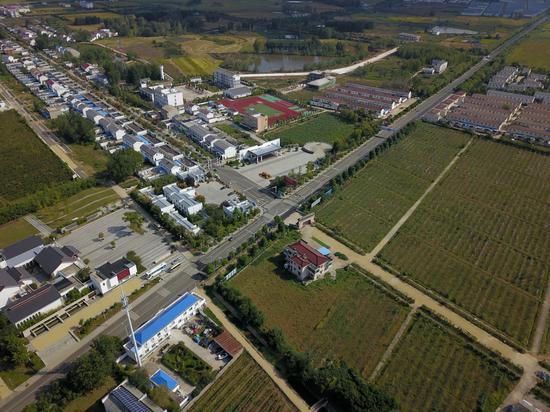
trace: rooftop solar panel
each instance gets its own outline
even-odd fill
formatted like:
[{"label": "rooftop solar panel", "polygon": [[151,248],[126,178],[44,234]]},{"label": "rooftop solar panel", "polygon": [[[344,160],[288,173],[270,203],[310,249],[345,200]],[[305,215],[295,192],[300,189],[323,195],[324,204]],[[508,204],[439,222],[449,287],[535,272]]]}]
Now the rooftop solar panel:
[{"label": "rooftop solar panel", "polygon": [[131,412],[153,412],[150,408],[144,404],[134,395],[125,388],[121,386],[117,388],[111,393],[115,399]]}]

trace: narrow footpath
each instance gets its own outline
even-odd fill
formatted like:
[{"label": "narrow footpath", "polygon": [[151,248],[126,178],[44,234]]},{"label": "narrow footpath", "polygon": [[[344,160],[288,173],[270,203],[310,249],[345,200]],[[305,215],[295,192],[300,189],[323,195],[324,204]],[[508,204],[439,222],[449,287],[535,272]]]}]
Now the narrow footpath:
[{"label": "narrow footpath", "polygon": [[402,336],[409,326],[412,320],[418,309],[418,306],[415,305],[409,313],[384,353],[373,372],[371,374],[369,378],[370,381],[374,382],[376,378],[388,360],[400,340]]},{"label": "narrow footpath", "polygon": [[220,321],[225,329],[239,341],[246,351],[248,351],[253,358],[258,364],[268,375],[294,405],[301,411],[308,411],[309,407],[306,403],[288,384],[285,379],[283,379],[273,365],[263,357],[253,345],[243,336],[238,328],[226,317],[225,313],[214,304],[202,289],[198,293],[205,298],[207,302],[207,306]]}]

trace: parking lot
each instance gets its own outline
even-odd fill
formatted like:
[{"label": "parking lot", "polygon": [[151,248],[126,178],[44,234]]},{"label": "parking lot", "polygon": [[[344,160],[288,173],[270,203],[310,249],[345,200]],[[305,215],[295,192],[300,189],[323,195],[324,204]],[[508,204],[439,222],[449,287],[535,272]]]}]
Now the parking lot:
[{"label": "parking lot", "polygon": [[262,187],[268,187],[270,179],[263,178],[259,174],[264,172],[271,176],[271,178],[287,175],[292,172],[299,174],[305,173],[308,162],[314,162],[319,159],[323,158],[325,154],[324,150],[318,150],[313,153],[308,153],[302,150],[290,151],[283,154],[281,156],[269,158],[257,164],[251,164],[236,170],[250,180]]},{"label": "parking lot", "polygon": [[[170,258],[170,244],[163,238],[159,232],[149,228],[147,220],[143,225],[145,234],[134,233],[130,230],[127,223],[123,221],[123,214],[133,209],[122,208],[76,230],[59,240],[60,245],[72,245],[80,251],[82,259],[89,259],[89,266],[95,268],[108,261],[113,261],[125,255],[131,250],[141,257],[143,265],[148,269],[153,266],[153,262]],[[104,239],[100,240],[98,234],[103,233]],[[116,246],[110,245],[113,240]]]},{"label": "parking lot", "polygon": [[233,190],[229,188],[225,188],[222,184],[216,181],[212,181],[207,183],[201,183],[199,187],[196,189],[196,193],[205,197],[207,203],[216,204],[218,205],[227,200],[231,197]]}]

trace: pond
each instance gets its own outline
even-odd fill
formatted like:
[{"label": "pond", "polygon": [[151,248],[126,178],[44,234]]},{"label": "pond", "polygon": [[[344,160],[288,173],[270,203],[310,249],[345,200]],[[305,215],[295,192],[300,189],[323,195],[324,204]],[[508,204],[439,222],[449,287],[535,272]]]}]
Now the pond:
[{"label": "pond", "polygon": [[248,66],[248,71],[252,72],[263,73],[279,72],[281,71],[285,72],[300,71],[304,70],[304,65],[312,63],[316,63],[330,59],[330,57],[316,56],[286,55],[272,54],[265,54],[261,55],[257,55],[255,61]]}]

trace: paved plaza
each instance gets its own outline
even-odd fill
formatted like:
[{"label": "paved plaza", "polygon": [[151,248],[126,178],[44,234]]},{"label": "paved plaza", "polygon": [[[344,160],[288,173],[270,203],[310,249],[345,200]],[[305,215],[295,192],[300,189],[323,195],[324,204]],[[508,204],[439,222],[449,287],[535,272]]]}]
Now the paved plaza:
[{"label": "paved plaza", "polygon": [[[125,255],[132,250],[141,257],[143,265],[147,268],[153,267],[154,263],[168,258],[170,254],[170,246],[167,240],[159,233],[154,230],[150,229],[147,221],[142,225],[146,232],[142,235],[131,231],[123,220],[124,213],[134,210],[123,208],[86,225],[72,232],[58,241],[62,245],[72,245],[80,251],[82,259],[89,259],[89,267],[95,268],[108,261],[114,261]],[[104,234],[104,239],[100,240],[98,236],[100,232]],[[111,241],[115,241],[115,247],[111,246]]]}]

